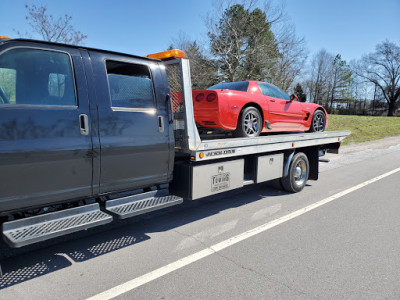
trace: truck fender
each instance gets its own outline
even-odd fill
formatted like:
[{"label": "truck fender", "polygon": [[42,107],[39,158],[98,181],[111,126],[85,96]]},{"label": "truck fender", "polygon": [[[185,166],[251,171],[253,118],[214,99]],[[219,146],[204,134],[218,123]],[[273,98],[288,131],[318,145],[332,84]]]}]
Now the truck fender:
[{"label": "truck fender", "polygon": [[288,175],[290,164],[295,153],[295,151],[291,152],[293,153],[290,153],[286,160],[283,173],[283,177],[286,177]]}]

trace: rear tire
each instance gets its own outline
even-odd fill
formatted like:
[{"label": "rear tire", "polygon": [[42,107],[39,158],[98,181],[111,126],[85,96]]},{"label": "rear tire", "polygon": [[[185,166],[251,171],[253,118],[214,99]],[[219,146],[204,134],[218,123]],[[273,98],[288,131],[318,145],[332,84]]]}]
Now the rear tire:
[{"label": "rear tire", "polygon": [[300,152],[295,154],[290,164],[287,176],[283,177],[281,181],[283,187],[286,191],[294,193],[299,192],[304,188],[308,179],[309,173],[309,164],[307,156],[304,153]]},{"label": "rear tire", "polygon": [[236,130],[232,133],[236,137],[256,137],[260,135],[262,128],[262,118],[261,114],[257,108],[250,106],[242,110],[239,116]]}]

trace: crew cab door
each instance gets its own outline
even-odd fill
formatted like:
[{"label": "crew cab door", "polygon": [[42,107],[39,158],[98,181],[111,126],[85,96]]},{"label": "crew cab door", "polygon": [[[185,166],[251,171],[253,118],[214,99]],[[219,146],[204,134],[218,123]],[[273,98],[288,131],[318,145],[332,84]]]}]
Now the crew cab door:
[{"label": "crew cab door", "polygon": [[53,204],[59,201],[92,196],[92,159],[91,154],[92,146],[88,115],[88,99],[86,89],[86,82],[81,57],[77,49],[41,43],[20,42],[5,42],[0,49],[0,212],[46,204]]},{"label": "crew cab door", "polygon": [[91,59],[98,103],[100,152],[100,193],[105,193],[120,190],[141,188],[168,182],[172,175],[172,170],[174,145],[168,122],[167,101],[168,88],[161,73],[159,64],[152,60],[95,51],[90,51],[89,54]]}]

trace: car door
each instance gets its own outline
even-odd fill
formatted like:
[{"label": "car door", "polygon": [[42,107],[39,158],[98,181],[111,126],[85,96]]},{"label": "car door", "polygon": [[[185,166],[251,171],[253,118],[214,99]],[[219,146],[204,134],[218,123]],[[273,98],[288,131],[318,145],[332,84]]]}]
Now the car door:
[{"label": "car door", "polygon": [[273,130],[286,131],[297,130],[301,129],[305,119],[306,115],[303,111],[300,103],[296,101],[291,101],[288,95],[278,88],[270,84],[264,83],[258,83],[261,90],[263,94],[266,98],[268,105],[268,112],[271,126]]},{"label": "car door", "polygon": [[160,66],[156,61],[146,59],[94,51],[89,52],[92,64],[98,104],[99,123],[98,127],[101,151],[100,176],[100,194],[119,190],[134,189],[165,183],[171,180],[174,148],[173,136],[169,130],[167,104],[168,87],[162,76]]},{"label": "car door", "polygon": [[0,87],[2,91],[2,101],[0,101],[0,212],[25,207],[55,203],[64,200],[92,196],[92,159],[90,155],[92,147],[90,128],[87,127],[88,103],[86,84],[81,57],[77,49],[40,43],[20,42],[5,43],[0,50]]}]

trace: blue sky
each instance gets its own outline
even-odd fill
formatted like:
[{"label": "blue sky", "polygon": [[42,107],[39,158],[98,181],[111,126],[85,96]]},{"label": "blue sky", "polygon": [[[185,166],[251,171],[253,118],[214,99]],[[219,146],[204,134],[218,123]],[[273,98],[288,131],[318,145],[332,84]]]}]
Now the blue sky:
[{"label": "blue sky", "polygon": [[[205,21],[207,14],[213,10],[213,0],[203,0],[199,1],[187,0],[162,1],[158,0],[147,1],[129,0],[131,1],[77,0],[62,1],[0,0],[0,35],[16,37],[14,29],[24,32],[29,30],[25,17],[25,4],[47,5],[49,12],[56,16],[66,13],[73,16],[73,26],[88,36],[85,42],[86,46],[143,55],[164,50],[181,34],[206,43],[207,39]],[[295,26],[297,34],[305,38],[311,56],[322,48],[334,54],[341,54],[346,61],[359,58],[364,54],[374,51],[376,44],[388,39],[400,45],[400,0],[286,0],[286,12],[290,20]]]}]

